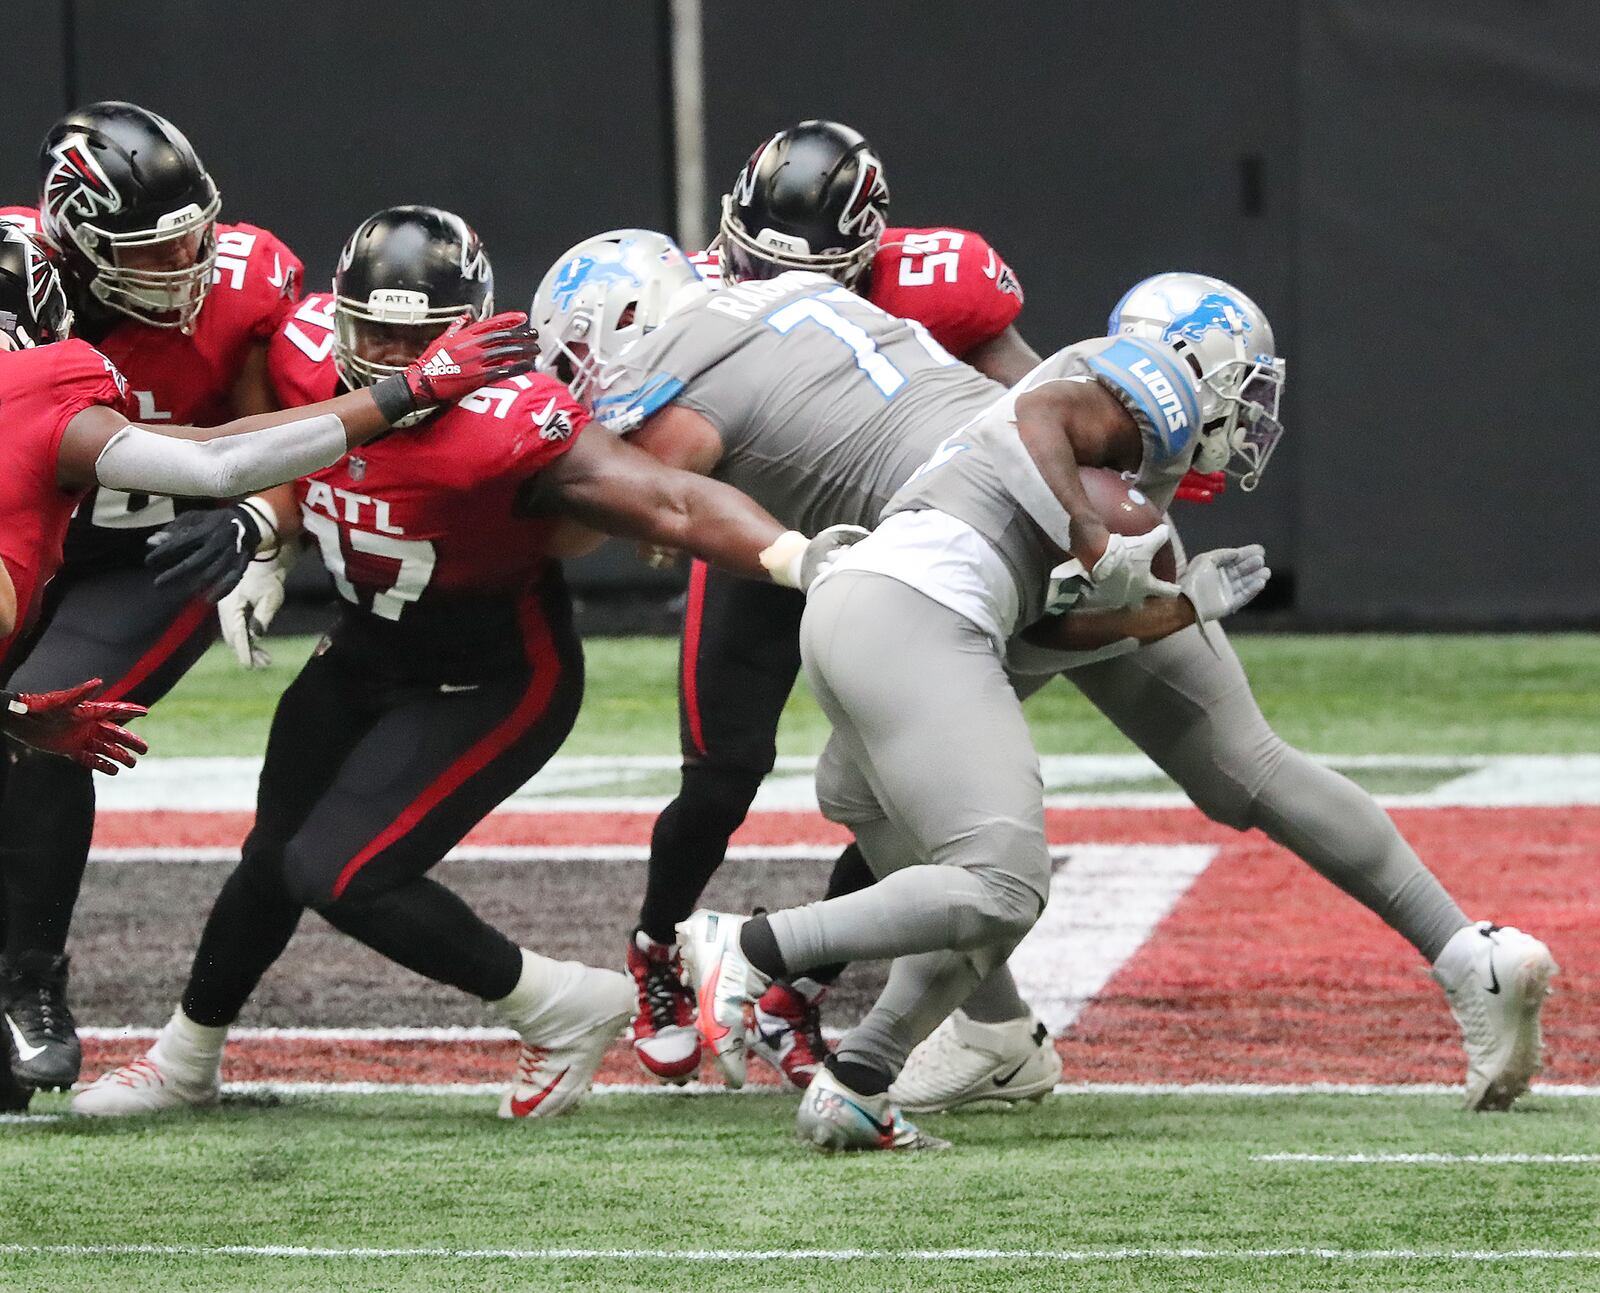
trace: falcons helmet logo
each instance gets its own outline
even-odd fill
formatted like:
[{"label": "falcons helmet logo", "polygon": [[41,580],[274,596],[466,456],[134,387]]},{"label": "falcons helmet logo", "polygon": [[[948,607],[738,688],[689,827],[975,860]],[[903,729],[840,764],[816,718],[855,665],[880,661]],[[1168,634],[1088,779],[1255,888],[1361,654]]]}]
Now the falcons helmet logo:
[{"label": "falcons helmet logo", "polygon": [[59,229],[69,213],[82,221],[102,212],[113,213],[122,209],[121,198],[92,154],[86,136],[79,132],[65,137],[51,148],[52,163],[46,174],[43,186],[43,218],[47,229]]},{"label": "falcons helmet logo", "polygon": [[839,221],[840,232],[846,235],[871,236],[880,232],[886,226],[886,210],[889,199],[889,192],[881,164],[871,152],[863,148],[858,155],[858,173],[855,187]]}]

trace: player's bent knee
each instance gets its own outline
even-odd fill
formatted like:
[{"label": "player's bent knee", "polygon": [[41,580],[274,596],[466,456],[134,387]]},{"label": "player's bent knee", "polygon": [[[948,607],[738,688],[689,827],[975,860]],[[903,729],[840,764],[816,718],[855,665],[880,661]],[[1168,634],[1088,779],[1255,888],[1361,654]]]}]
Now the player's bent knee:
[{"label": "player's bent knee", "polygon": [[966,949],[1016,945],[1032,928],[1044,908],[1044,899],[1039,888],[1012,870],[998,867],[966,868],[966,873],[973,883],[965,900],[955,904],[952,913],[953,946]]},{"label": "player's bent knee", "polygon": [[1246,745],[1236,742],[1202,745],[1183,766],[1169,766],[1185,793],[1208,818],[1238,831],[1246,831],[1259,825],[1258,805],[1269,790],[1273,778],[1291,748],[1267,728],[1260,740]]},{"label": "player's bent knee", "polygon": [[743,822],[767,772],[743,767],[727,767],[710,764],[696,764],[685,768],[677,802],[683,810],[704,826],[725,828],[729,834]]},{"label": "player's bent knee", "polygon": [[283,885],[290,897],[300,906],[321,912],[339,901],[341,895],[336,891],[343,860],[329,858],[307,843],[296,838],[282,848],[280,872]]}]

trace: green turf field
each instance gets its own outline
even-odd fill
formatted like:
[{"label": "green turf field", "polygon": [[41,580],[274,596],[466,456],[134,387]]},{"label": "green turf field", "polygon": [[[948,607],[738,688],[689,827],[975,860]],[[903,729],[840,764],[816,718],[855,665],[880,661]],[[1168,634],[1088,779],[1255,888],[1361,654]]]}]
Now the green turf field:
[{"label": "green turf field", "polygon": [[[1469,1118],[1438,1097],[1056,1097],[1032,1112],[970,1113],[927,1120],[958,1147],[941,1155],[824,1158],[790,1139],[792,1100],[776,1097],[671,1100],[608,1096],[555,1123],[505,1126],[485,1098],[320,1099],[267,1108],[244,1105],[139,1124],[0,1127],[0,1213],[4,1245],[288,1246],[425,1250],[402,1256],[162,1254],[38,1255],[0,1249],[0,1284],[9,1289],[819,1289],[1570,1290],[1600,1288],[1600,1261],[1387,1256],[1396,1249],[1435,1253],[1599,1250],[1600,1171],[1591,1165],[1331,1165],[1255,1162],[1252,1155],[1286,1152],[1568,1153],[1597,1146],[1592,1101],[1532,1098],[1515,1116]],[[895,1255],[852,1262],[791,1255],[805,1250],[889,1252],[965,1249],[1074,1255],[920,1260]],[[765,1260],[685,1261],[659,1251],[771,1253]],[[636,1257],[564,1258],[530,1251],[655,1250]],[[1337,1257],[1245,1256],[1245,1250],[1334,1249]],[[451,1250],[510,1249],[521,1256],[449,1256]],[[1104,1256],[1120,1248],[1167,1250],[1165,1256]]]},{"label": "green turf field", "polygon": [[[1568,634],[1501,636],[1242,636],[1236,644],[1267,716],[1290,743],[1321,753],[1507,754],[1585,752],[1600,746],[1600,636]],[[157,755],[241,755],[261,753],[274,701],[311,648],[312,638],[273,640],[274,667],[258,673],[242,671],[223,648],[215,648],[141,727]],[[671,754],[678,746],[675,700],[676,642],[668,638],[594,639],[587,644],[588,690],[582,715],[564,754]],[[1056,682],[1028,703],[1040,751],[1047,753],[1119,752],[1130,747],[1071,687]],[[802,687],[790,702],[780,737],[781,754],[816,754],[826,737],[826,722]]]}]

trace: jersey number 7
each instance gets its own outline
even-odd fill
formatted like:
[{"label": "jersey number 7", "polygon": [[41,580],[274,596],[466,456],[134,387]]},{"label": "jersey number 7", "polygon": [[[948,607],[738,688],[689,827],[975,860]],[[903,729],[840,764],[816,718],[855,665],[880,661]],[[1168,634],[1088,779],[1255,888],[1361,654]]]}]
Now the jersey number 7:
[{"label": "jersey number 7", "polygon": [[[846,311],[857,309],[883,317],[892,317],[846,288],[840,287],[815,296],[798,299],[778,308],[766,317],[767,324],[781,334],[787,335],[805,323],[814,323],[837,338],[854,353],[856,365],[886,400],[891,399],[907,384],[907,376],[878,349],[877,343],[864,327],[844,316]],[[907,319],[899,321],[907,324],[927,354],[942,368],[959,362],[938,344],[919,322]]]}]

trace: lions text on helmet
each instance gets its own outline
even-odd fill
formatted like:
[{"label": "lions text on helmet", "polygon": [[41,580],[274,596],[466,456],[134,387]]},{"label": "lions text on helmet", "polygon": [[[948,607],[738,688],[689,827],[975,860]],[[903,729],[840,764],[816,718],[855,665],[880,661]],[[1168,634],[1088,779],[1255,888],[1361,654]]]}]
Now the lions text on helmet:
[{"label": "lions text on helmet", "polygon": [[1131,288],[1111,313],[1107,333],[1140,336],[1167,344],[1182,357],[1200,383],[1202,422],[1193,467],[1200,473],[1223,471],[1239,478],[1242,490],[1255,489],[1282,434],[1279,410],[1287,363],[1276,355],[1272,330],[1266,316],[1248,296],[1222,280],[1196,273],[1168,272],[1145,279]]},{"label": "lions text on helmet", "polygon": [[576,399],[590,401],[598,393],[591,389],[601,369],[615,360],[627,346],[660,325],[674,311],[710,290],[678,245],[664,234],[640,229],[622,229],[599,234],[574,245],[555,262],[537,289],[529,317],[540,338],[539,370],[566,382]]},{"label": "lions text on helmet", "polygon": [[221,208],[220,193],[186,137],[164,117],[129,102],[104,101],[76,110],[58,121],[47,135],[40,153],[40,220],[42,236],[61,253],[65,271],[86,286],[91,299],[106,309],[154,326],[191,330],[212,284],[217,260],[216,224]]}]

